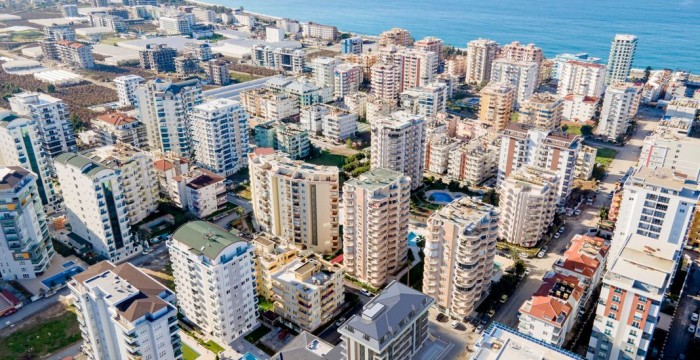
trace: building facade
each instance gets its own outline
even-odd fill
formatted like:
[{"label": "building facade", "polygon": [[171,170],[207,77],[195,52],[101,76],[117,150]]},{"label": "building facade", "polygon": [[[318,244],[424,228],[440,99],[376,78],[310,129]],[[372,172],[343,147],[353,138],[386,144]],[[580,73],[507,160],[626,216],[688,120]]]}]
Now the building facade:
[{"label": "building facade", "polygon": [[135,91],[138,86],[146,80],[140,76],[131,74],[114,78],[113,82],[116,85],[119,102],[118,103],[120,107],[135,106],[137,105],[136,100]]},{"label": "building facade", "polygon": [[626,34],[616,34],[611,44],[610,53],[608,59],[607,73],[606,80],[606,85],[613,84],[619,82],[625,82],[630,73],[634,59],[637,45],[637,36]]},{"label": "building facade", "polygon": [[423,117],[402,111],[398,111],[371,123],[371,169],[383,168],[399,172],[410,177],[412,186],[414,189],[422,185],[425,153],[425,122]]}]

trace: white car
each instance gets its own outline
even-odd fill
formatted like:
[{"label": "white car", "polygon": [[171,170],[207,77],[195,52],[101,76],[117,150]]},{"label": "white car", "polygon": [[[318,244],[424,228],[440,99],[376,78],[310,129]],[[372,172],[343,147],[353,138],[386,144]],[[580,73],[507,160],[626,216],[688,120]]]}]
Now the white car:
[{"label": "white car", "polygon": [[452,328],[457,329],[459,326],[459,321],[456,321],[456,320],[452,322],[451,325]]},{"label": "white car", "polygon": [[576,216],[580,215],[582,211],[579,209],[577,209],[574,213],[575,217]]},{"label": "white car", "polygon": [[696,329],[695,325],[690,325],[688,328],[688,332],[691,333],[695,333]]},{"label": "white car", "polygon": [[545,251],[540,251],[537,255],[538,258],[543,258],[545,255]]},{"label": "white car", "polygon": [[372,297],[373,295],[372,293],[365,289],[360,289],[360,292],[364,295],[368,297]]},{"label": "white car", "polygon": [[479,334],[482,332],[484,327],[482,326],[484,325],[478,325],[476,329],[475,330],[476,333]]},{"label": "white car", "polygon": [[693,313],[691,316],[691,321],[696,322],[698,321],[699,317],[698,313]]},{"label": "white car", "polygon": [[561,233],[559,232],[555,234],[554,237],[556,239],[558,239],[561,235]]},{"label": "white car", "polygon": [[518,257],[521,259],[528,259],[528,255],[524,253],[519,253]]},{"label": "white car", "polygon": [[526,276],[530,274],[531,272],[531,268],[526,268],[524,273],[525,273]]}]

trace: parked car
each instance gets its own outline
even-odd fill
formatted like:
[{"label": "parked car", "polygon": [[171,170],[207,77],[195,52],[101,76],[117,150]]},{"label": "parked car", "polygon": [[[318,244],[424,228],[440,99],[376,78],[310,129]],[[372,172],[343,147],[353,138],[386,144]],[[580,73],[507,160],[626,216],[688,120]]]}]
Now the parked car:
[{"label": "parked car", "polygon": [[346,321],[346,318],[342,317],[335,322],[335,326],[339,327],[340,326]]},{"label": "parked car", "polygon": [[528,259],[528,255],[525,253],[519,253],[518,257],[521,259]]},{"label": "parked car", "polygon": [[507,302],[508,298],[508,295],[505,295],[505,294],[501,296],[500,301],[502,303],[503,303]]},{"label": "parked car", "polygon": [[577,209],[574,213],[575,216],[578,216],[583,212],[579,209]]},{"label": "parked car", "polygon": [[558,239],[561,235],[560,231],[559,233],[558,231],[554,236],[555,239]]},{"label": "parked car", "polygon": [[454,329],[457,329],[458,328],[460,323],[458,322],[460,321],[456,321],[456,320],[451,323],[451,327]]},{"label": "parked car", "polygon": [[698,321],[699,317],[698,313],[693,313],[691,316],[691,321],[696,322]]},{"label": "parked car", "polygon": [[537,255],[538,258],[543,258],[545,255],[545,251],[543,250],[541,250]]},{"label": "parked car", "polygon": [[440,322],[442,322],[446,317],[447,316],[442,313],[438,313],[436,316],[436,320]]},{"label": "parked car", "polygon": [[365,289],[360,289],[361,294],[362,294],[368,297],[372,297],[373,295],[372,293]]},{"label": "parked car", "polygon": [[153,250],[150,248],[146,249],[145,248],[142,252],[143,255],[147,255],[151,253]]},{"label": "parked car", "polygon": [[484,326],[482,325],[478,325],[475,331],[478,335],[479,334],[483,331]]},{"label": "parked car", "polygon": [[688,328],[688,332],[691,333],[695,333],[696,329],[695,325],[690,325]]}]

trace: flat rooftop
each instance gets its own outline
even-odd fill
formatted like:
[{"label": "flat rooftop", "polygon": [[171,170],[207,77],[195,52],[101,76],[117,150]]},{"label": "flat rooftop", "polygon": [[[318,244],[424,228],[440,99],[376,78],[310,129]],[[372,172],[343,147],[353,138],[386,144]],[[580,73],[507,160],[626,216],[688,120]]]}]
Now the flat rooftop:
[{"label": "flat rooftop", "polygon": [[524,335],[499,323],[494,322],[484,333],[475,344],[476,350],[471,356],[470,360],[578,360],[584,360],[580,356],[557,347]]},{"label": "flat rooftop", "polygon": [[345,184],[373,191],[387,186],[400,180],[404,175],[399,172],[383,168],[377,168],[362,174],[358,177],[347,181]]}]

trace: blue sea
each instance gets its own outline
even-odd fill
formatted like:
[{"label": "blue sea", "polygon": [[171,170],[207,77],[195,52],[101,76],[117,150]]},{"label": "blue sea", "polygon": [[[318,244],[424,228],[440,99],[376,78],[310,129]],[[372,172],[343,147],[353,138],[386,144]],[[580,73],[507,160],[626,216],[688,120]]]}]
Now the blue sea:
[{"label": "blue sea", "polygon": [[640,37],[634,67],[644,67],[680,69],[700,73],[700,0],[405,0],[203,0],[210,3],[236,8],[242,6],[246,11],[334,25],[342,31],[375,35],[393,27],[409,28],[415,38],[433,35],[456,47],[465,47],[468,41],[479,37],[492,39],[502,44],[517,40],[523,43],[535,43],[545,51],[546,56],[553,56],[559,53],[589,52],[592,56],[607,58],[611,41],[615,33],[631,33]]}]

